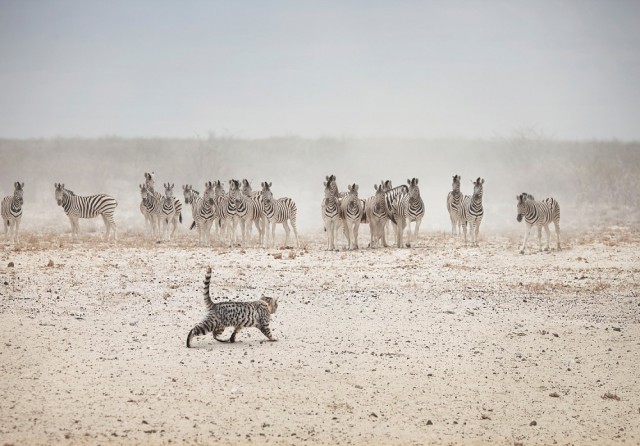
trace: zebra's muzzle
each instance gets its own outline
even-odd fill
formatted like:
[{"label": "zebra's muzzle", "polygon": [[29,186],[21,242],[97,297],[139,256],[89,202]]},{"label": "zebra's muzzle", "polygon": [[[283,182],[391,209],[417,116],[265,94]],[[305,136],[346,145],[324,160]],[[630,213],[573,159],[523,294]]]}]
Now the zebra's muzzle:
[{"label": "zebra's muzzle", "polygon": [[62,205],[62,200],[57,200],[57,204],[60,205]]},{"label": "zebra's muzzle", "polygon": [[523,217],[523,214],[518,214],[517,217],[517,222],[521,222]]}]

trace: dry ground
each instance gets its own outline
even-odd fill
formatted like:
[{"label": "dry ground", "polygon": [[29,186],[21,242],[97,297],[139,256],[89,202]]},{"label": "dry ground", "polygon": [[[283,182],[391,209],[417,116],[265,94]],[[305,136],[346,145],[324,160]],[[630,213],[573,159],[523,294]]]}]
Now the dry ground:
[{"label": "dry ground", "polygon": [[[302,234],[304,249],[196,248],[192,234],[182,234],[173,242],[156,245],[140,234],[124,232],[117,246],[96,241],[99,235],[83,233],[80,241],[72,244],[67,233],[25,233],[20,245],[4,244],[0,253],[0,394],[0,444],[161,444],[176,443],[221,444],[593,444],[640,443],[640,232],[625,227],[565,235],[564,250],[518,255],[519,234],[483,233],[480,248],[466,248],[445,234],[425,233],[415,248],[326,252],[323,234]],[[263,293],[282,297],[271,326],[279,342],[269,343],[255,328],[242,331],[236,344],[218,344],[209,336],[196,339],[194,349],[184,347],[188,330],[204,316],[200,287],[207,264],[214,268],[213,291],[221,299],[253,300]],[[368,229],[361,230],[361,245],[366,245]]]}]

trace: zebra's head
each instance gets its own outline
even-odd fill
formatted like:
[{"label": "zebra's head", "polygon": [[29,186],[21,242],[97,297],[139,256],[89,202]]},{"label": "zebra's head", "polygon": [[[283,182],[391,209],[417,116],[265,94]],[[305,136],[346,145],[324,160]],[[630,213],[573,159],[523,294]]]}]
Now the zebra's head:
[{"label": "zebra's head", "polygon": [[280,298],[275,298],[264,296],[262,296],[260,300],[266,303],[269,309],[270,314],[274,314],[276,311],[278,307],[278,299]]},{"label": "zebra's head", "polygon": [[215,181],[213,182],[209,181],[204,184],[205,189],[203,195],[203,200],[209,204],[209,205],[213,205],[214,203],[215,189]]},{"label": "zebra's head", "polygon": [[474,185],[474,191],[473,196],[476,197],[482,197],[483,193],[483,189],[484,179],[481,179],[479,176],[476,181],[471,181]]},{"label": "zebra's head", "polygon": [[358,192],[359,186],[355,183],[352,185],[348,185],[347,187],[349,196],[353,198],[358,198]]},{"label": "zebra's head", "polygon": [[271,190],[272,182],[262,182],[261,185],[262,188],[261,193],[262,200],[267,204],[268,204],[272,201],[273,197],[272,191]]},{"label": "zebra's head", "polygon": [[242,192],[244,196],[250,197],[252,194],[252,188],[248,180],[247,179],[243,179],[242,182]]},{"label": "zebra's head", "polygon": [[420,196],[420,193],[418,185],[418,178],[407,179],[407,184],[409,185],[408,189],[408,193],[411,198]]},{"label": "zebra's head", "polygon": [[461,176],[459,175],[455,175],[453,176],[452,189],[453,191],[458,192],[460,191],[461,180]]},{"label": "zebra's head", "polygon": [[191,204],[193,200],[193,190],[191,185],[183,185],[183,191],[184,199],[186,204]]},{"label": "zebra's head", "polygon": [[153,172],[149,173],[145,172],[145,185],[147,189],[148,190],[153,192],[154,191],[155,181],[155,173]]},{"label": "zebra's head", "polygon": [[173,184],[165,183],[167,184],[163,184],[163,185],[165,189],[165,197],[168,199],[173,199],[173,194],[174,184]]},{"label": "zebra's head", "polygon": [[382,201],[383,202],[384,202],[385,192],[386,192],[385,187],[385,182],[383,181],[382,180],[379,186],[374,184],[375,194],[375,200],[378,202]]},{"label": "zebra's head", "polygon": [[23,202],[23,193],[24,183],[16,182],[14,184],[14,201],[16,201],[18,205],[22,206]]},{"label": "zebra's head", "polygon": [[326,186],[324,187],[329,187],[333,192],[333,193],[337,198],[339,195],[339,193],[336,181],[336,176],[332,174],[333,175],[326,176]]},{"label": "zebra's head", "polygon": [[322,184],[324,184],[324,194],[325,198],[331,198],[335,197],[335,193],[329,182],[326,181]]},{"label": "zebra's head", "polygon": [[147,199],[149,194],[149,190],[146,184],[141,184],[139,185],[141,197],[143,200]]},{"label": "zebra's head", "polygon": [[240,198],[241,193],[240,188],[240,183],[238,180],[232,179],[233,180],[229,180],[229,196],[234,199],[236,199]]},{"label": "zebra's head", "polygon": [[530,200],[534,200],[533,196],[525,192],[521,194],[516,196],[517,202],[517,222],[521,222],[523,217],[526,212],[526,202]]},{"label": "zebra's head", "polygon": [[58,205],[62,205],[65,192],[65,189],[64,184],[60,183],[54,183],[55,189],[55,197]]},{"label": "zebra's head", "polygon": [[213,182],[215,190],[215,195],[218,196],[223,196],[225,193],[224,188],[220,180],[218,180]]}]

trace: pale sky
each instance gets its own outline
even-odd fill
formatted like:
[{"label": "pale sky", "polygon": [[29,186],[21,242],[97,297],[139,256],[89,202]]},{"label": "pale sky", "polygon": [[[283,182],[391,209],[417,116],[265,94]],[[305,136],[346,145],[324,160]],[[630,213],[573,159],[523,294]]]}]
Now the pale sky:
[{"label": "pale sky", "polygon": [[204,137],[211,132],[243,138],[295,135],[305,137],[419,137],[492,138],[531,128],[558,139],[605,139],[640,140],[640,1],[609,0],[543,1],[494,0],[458,1],[111,1],[0,0],[0,137],[106,136],[142,137]]}]

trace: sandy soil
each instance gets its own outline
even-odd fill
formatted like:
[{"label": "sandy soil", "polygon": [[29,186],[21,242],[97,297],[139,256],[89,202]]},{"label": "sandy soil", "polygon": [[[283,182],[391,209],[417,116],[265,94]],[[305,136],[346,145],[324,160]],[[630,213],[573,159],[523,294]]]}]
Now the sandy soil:
[{"label": "sandy soil", "polygon": [[[81,233],[81,241],[72,244],[67,233],[25,233],[20,244],[5,243],[0,252],[0,369],[0,444],[166,444],[170,443],[225,444],[579,444],[640,443],[640,232],[618,227],[602,232],[566,233],[562,252],[518,254],[519,234],[482,233],[480,248],[470,248],[440,232],[423,234],[415,248],[326,252],[323,234],[301,234],[304,249],[197,248],[193,234],[182,233],[175,241],[157,245],[134,231],[121,233],[117,247],[97,241],[100,234]],[[192,350],[185,347],[187,332],[205,314],[200,289],[206,265],[214,267],[213,291],[221,299],[253,300],[264,294],[282,297],[271,327],[279,342],[269,343],[255,328],[242,331],[236,344],[218,344],[209,336],[196,339]],[[366,246],[368,228],[361,229],[361,246]]]}]

